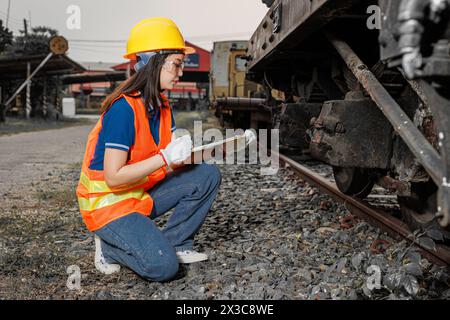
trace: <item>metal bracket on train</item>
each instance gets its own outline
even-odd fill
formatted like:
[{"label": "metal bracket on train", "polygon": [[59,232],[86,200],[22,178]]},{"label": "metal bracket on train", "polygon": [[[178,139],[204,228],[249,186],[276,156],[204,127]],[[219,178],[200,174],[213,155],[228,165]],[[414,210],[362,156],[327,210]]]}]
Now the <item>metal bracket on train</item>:
[{"label": "metal bracket on train", "polygon": [[450,99],[442,96],[439,92],[439,87],[435,88],[424,80],[420,80],[419,84],[421,88],[426,96],[437,126],[439,142],[439,149],[442,161],[443,175],[442,182],[439,186],[438,199],[438,211],[437,215],[442,226],[448,226],[450,223]]}]

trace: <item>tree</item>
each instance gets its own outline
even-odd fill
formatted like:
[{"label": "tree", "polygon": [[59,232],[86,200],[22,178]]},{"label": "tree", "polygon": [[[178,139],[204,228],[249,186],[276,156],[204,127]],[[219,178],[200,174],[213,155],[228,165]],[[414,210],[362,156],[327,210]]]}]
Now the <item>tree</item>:
[{"label": "tree", "polygon": [[5,50],[7,45],[11,45],[13,41],[13,35],[12,31],[9,31],[9,29],[3,26],[3,22],[4,21],[0,20],[0,54],[2,54]]},{"label": "tree", "polygon": [[15,38],[12,45],[8,46],[6,50],[6,54],[11,55],[19,56],[26,55],[43,55],[49,53],[48,41],[54,36],[58,35],[58,31],[47,27],[41,26],[33,28],[31,33],[27,34],[22,30],[20,31],[22,35]]}]

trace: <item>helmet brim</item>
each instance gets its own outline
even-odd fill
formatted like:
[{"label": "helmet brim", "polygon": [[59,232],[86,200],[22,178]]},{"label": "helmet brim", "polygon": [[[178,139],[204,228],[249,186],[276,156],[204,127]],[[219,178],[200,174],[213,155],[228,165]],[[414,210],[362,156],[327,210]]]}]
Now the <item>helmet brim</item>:
[{"label": "helmet brim", "polygon": [[[186,55],[188,55],[196,53],[196,50],[194,48],[190,47],[185,47],[181,48],[167,48],[158,50],[158,51],[169,50],[177,50],[184,51],[182,52]],[[125,60],[126,59],[133,60],[137,60],[137,54],[145,52],[150,52],[148,51],[143,51],[141,52],[137,52],[124,55]]]}]

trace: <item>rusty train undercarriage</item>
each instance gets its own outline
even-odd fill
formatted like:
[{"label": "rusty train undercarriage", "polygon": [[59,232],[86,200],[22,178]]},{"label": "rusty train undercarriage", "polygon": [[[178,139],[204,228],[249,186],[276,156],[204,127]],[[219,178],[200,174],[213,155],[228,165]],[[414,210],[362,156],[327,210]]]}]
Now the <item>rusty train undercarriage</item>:
[{"label": "rusty train undercarriage", "polygon": [[[232,110],[241,125],[256,128],[268,127],[280,129],[280,141],[283,147],[294,148],[299,153],[309,153],[315,158],[332,165],[337,186],[343,193],[360,198],[367,197],[375,183],[396,192],[405,221],[412,227],[421,229],[434,224],[449,229],[450,223],[450,83],[450,0],[277,0],[264,2],[271,8],[249,41],[247,55],[247,79],[263,85],[268,98],[250,99],[225,98],[218,102],[221,108]],[[283,93],[283,100],[273,98],[273,89]]]}]

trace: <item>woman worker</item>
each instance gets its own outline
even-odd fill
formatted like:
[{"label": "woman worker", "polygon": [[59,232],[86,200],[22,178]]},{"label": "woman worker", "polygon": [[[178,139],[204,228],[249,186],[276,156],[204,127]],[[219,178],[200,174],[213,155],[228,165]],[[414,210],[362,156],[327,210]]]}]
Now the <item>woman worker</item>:
[{"label": "woman worker", "polygon": [[[173,133],[175,126],[171,108],[163,92],[172,89],[182,75],[185,55],[195,53],[194,48],[186,47],[183,37],[174,22],[165,18],[144,19],[132,29],[127,46],[126,58],[137,61],[135,67],[136,73],[117,88],[103,103],[101,118],[89,136],[77,193],[81,214],[88,229],[95,234],[95,266],[101,272],[109,274],[119,271],[121,265],[128,267],[144,278],[153,281],[167,281],[175,276],[181,263],[191,263],[207,260],[207,255],[193,250],[194,236],[199,230],[217,194],[221,179],[220,172],[216,166],[205,164],[183,166],[183,162],[190,157],[192,146],[191,136],[185,136],[175,139]],[[175,208],[163,231],[159,229],[152,220]]]}]

